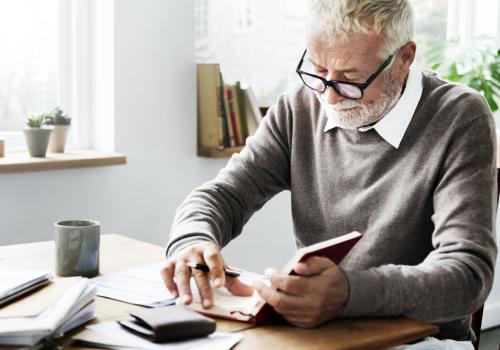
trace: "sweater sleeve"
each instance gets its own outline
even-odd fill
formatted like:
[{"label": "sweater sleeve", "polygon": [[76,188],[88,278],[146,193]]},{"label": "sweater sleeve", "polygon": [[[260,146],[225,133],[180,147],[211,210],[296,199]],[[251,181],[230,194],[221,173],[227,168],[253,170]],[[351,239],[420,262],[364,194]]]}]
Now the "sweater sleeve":
[{"label": "sweater sleeve", "polygon": [[170,240],[167,246],[167,256],[190,244],[203,240],[212,241],[223,247],[240,234],[244,225],[255,211],[262,207],[272,197],[283,190],[290,188],[290,153],[291,125],[292,115],[286,95],[282,95],[274,106],[270,108],[255,134],[247,139],[246,145],[240,153],[233,155],[229,162],[219,173],[215,179],[206,183],[192,191],[176,211],[170,234]]},{"label": "sweater sleeve", "polygon": [[497,251],[494,235],[497,196],[496,173],[496,143],[494,122],[491,115],[482,115],[468,121],[457,127],[450,140],[437,181],[433,197],[433,216],[434,230],[432,234],[433,251],[417,266],[385,265],[361,271],[345,271],[350,287],[350,295],[343,316],[396,316],[403,315],[429,322],[444,323],[462,318],[477,310],[483,304],[489,293],[492,286],[494,267]]}]

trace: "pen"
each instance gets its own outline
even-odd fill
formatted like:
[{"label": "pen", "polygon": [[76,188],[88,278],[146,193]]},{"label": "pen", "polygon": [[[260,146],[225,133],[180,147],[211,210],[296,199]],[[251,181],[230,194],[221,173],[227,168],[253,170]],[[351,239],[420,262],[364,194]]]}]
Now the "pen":
[{"label": "pen", "polygon": [[[204,264],[187,262],[187,266],[188,266],[195,269],[200,270],[207,273],[210,271],[208,266]],[[235,269],[229,267],[225,267],[224,270],[226,276],[233,277],[239,277],[240,273]]]}]

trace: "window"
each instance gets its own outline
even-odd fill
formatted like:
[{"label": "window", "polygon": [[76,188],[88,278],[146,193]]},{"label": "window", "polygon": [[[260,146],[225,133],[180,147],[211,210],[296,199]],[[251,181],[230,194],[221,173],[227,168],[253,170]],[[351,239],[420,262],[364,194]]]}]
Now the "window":
[{"label": "window", "polygon": [[[197,11],[195,16],[196,30],[196,60],[200,63],[220,62],[225,81],[239,80],[251,84],[255,91],[260,105],[265,106],[274,103],[277,96],[291,86],[299,82],[294,70],[305,45],[305,24],[307,13],[307,0],[290,0],[285,2],[277,0],[258,1],[254,0],[195,0],[197,10],[203,5],[203,12]],[[410,0],[415,10],[416,23],[417,61],[422,66],[426,59],[425,54],[432,46],[447,39],[454,25],[461,30],[457,34],[471,32],[471,21],[476,34],[487,31],[495,33],[500,30],[497,19],[499,0],[439,0]],[[453,12],[458,8],[461,13],[459,17]],[[203,31],[199,30],[201,23],[205,26]],[[236,19],[236,29],[233,24]]]},{"label": "window", "polygon": [[58,102],[58,25],[57,0],[38,1],[34,0],[8,0],[0,2],[0,40],[2,48],[0,58],[0,131],[7,139],[7,146],[12,139],[19,145],[19,141],[16,136],[23,127],[28,116],[52,109]]},{"label": "window", "polygon": [[235,31],[238,33],[252,32],[254,22],[253,15],[254,9],[253,11],[254,1],[252,0],[243,0],[243,4],[236,4],[236,12],[237,12],[235,17],[236,21],[236,27]]},{"label": "window", "polygon": [[88,68],[88,44],[89,18],[89,1],[61,0],[1,0],[0,5],[0,42],[2,48],[0,58],[0,137],[5,138],[7,151],[25,150],[25,143],[22,131],[29,116],[51,111],[55,106],[61,106],[73,119],[73,127],[70,132],[69,145],[85,147],[89,146],[87,141],[89,130],[85,127],[88,116],[81,112],[90,109],[87,90],[89,81]]},{"label": "window", "polygon": [[208,12],[208,0],[200,0],[195,2],[195,19],[196,23],[195,24],[196,36],[198,39],[205,38],[208,34],[208,23],[209,19]]}]

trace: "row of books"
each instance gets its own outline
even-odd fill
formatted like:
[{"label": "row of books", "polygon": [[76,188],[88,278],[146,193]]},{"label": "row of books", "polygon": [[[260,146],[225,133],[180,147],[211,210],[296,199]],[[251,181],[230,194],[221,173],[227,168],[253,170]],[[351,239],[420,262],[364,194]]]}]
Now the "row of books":
[{"label": "row of books", "polygon": [[246,138],[255,132],[262,118],[253,90],[250,86],[242,87],[239,81],[232,84],[224,82],[219,64],[197,64],[198,105],[198,147],[223,149],[233,147],[244,146]]}]

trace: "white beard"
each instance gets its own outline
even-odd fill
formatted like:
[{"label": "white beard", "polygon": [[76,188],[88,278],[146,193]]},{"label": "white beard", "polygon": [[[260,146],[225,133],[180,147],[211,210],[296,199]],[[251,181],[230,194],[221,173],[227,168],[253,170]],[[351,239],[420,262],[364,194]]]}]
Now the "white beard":
[{"label": "white beard", "polygon": [[343,129],[355,130],[360,127],[372,124],[380,120],[396,103],[399,99],[401,94],[402,88],[393,78],[391,74],[387,74],[383,84],[384,88],[380,97],[376,103],[367,106],[356,100],[344,100],[335,104],[330,104],[324,101],[322,94],[316,93],[317,96],[326,113],[327,117],[333,121],[337,126]]}]

